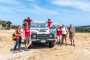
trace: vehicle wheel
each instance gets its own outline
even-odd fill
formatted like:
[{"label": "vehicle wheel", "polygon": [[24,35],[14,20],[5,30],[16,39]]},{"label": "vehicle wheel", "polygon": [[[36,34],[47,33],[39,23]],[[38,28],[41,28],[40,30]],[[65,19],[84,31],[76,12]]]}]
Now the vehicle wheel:
[{"label": "vehicle wheel", "polygon": [[49,48],[55,47],[53,46],[55,45],[51,42],[49,42]]}]

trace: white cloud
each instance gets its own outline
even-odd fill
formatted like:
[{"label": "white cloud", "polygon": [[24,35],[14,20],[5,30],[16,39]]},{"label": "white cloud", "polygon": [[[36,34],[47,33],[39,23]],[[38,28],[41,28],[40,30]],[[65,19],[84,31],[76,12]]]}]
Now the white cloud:
[{"label": "white cloud", "polygon": [[62,6],[70,7],[82,10],[82,11],[86,11],[90,12],[90,1],[86,1],[85,3],[85,0],[52,0],[52,2],[51,3],[55,5]]},{"label": "white cloud", "polygon": [[[35,4],[30,4],[30,7],[26,7],[27,4],[26,5],[25,4],[23,4],[24,3],[24,1],[18,1],[18,0],[8,0],[6,1],[6,0],[0,0],[0,3],[2,3],[0,4],[0,9],[1,9],[2,13],[4,12],[4,13],[21,13],[21,14],[26,13],[27,14],[27,13],[33,13],[38,15],[45,15],[45,16],[55,16],[55,15],[58,15],[58,12],[57,11],[54,11],[50,9],[44,8],[37,5]],[[37,0],[24,0],[30,2],[32,1],[32,2]],[[23,2],[23,3],[22,2]],[[29,5],[28,6],[29,6]]]},{"label": "white cloud", "polygon": [[33,7],[31,8],[24,8],[23,10],[23,8],[15,10],[17,11],[15,12],[27,14],[32,14],[30,13],[43,16],[55,16],[60,14],[56,11],[49,9],[41,7],[35,4],[30,5]]},{"label": "white cloud", "polygon": [[48,16],[54,16],[60,14],[56,11],[55,11],[41,7],[37,5],[33,5],[33,10],[40,14],[44,14]]}]

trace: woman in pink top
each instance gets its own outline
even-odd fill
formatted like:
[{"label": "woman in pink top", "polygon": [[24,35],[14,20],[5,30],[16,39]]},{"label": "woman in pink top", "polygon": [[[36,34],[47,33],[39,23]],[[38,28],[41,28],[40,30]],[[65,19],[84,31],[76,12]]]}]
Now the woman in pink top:
[{"label": "woman in pink top", "polygon": [[62,30],[60,25],[59,24],[56,28],[56,34],[57,40],[57,44],[60,44],[61,42],[61,40]]},{"label": "woman in pink top", "polygon": [[29,47],[31,44],[30,37],[31,33],[28,23],[26,23],[26,25],[24,29],[25,41],[25,47]]}]

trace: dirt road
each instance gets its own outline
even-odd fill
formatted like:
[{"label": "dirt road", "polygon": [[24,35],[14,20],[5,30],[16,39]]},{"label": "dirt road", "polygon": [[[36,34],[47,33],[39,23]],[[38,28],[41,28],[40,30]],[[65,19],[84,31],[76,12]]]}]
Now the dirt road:
[{"label": "dirt road", "polygon": [[9,30],[5,31],[7,30],[3,31],[0,31],[0,60],[90,60],[90,33],[76,33],[75,39],[75,43],[76,45],[77,46],[73,47],[69,45],[66,46],[64,45],[60,47],[54,46],[56,47],[50,48],[47,47],[43,48],[45,47],[41,48],[39,46],[39,48],[27,50],[28,51],[23,51],[15,53],[16,52],[11,52],[10,50],[13,45],[14,42],[11,40],[11,35],[13,31],[14,30],[7,31]]}]

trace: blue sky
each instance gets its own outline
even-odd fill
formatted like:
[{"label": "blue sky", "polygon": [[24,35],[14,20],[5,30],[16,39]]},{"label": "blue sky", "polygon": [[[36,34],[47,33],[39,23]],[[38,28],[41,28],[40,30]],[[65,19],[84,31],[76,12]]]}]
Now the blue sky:
[{"label": "blue sky", "polygon": [[21,25],[23,20],[28,16],[33,20],[37,20],[39,21],[43,20],[47,21],[48,18],[52,19],[52,21],[56,24],[62,24],[69,25],[67,24],[80,25],[90,25],[90,0],[0,0],[0,19],[6,20],[10,20],[11,21],[15,24],[19,24]]}]

